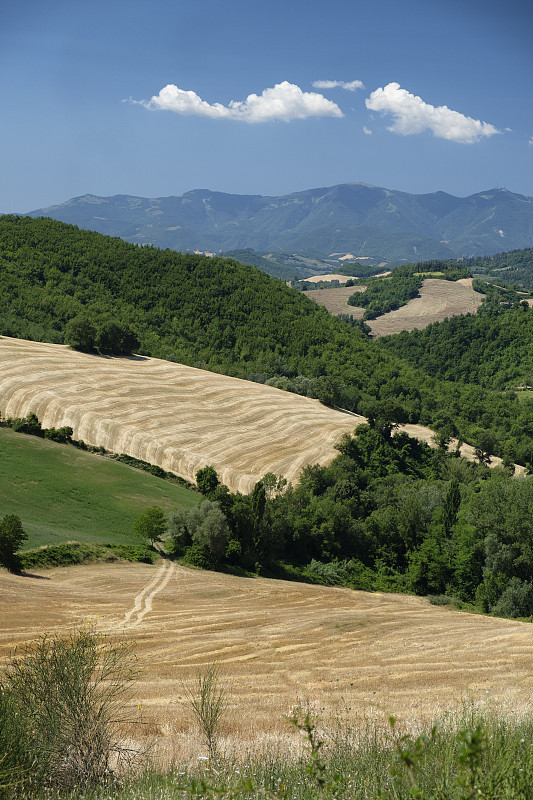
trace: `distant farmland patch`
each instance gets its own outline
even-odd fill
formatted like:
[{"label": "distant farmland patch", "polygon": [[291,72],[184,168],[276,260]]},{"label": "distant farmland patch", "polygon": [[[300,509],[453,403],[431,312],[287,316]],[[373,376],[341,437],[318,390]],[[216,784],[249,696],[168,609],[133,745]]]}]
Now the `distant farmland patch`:
[{"label": "distant farmland patch", "polygon": [[[403,307],[368,322],[374,338],[415,329],[422,329],[435,322],[439,322],[451,317],[469,313],[475,313],[482,302],[483,296],[472,289],[472,279],[466,278],[455,282],[431,278],[424,280],[420,293],[420,297],[413,299]],[[364,286],[313,290],[303,293],[324,307],[333,315],[350,314],[356,319],[362,319],[365,309],[348,305],[348,298],[356,291],[364,291]]]},{"label": "distant farmland patch", "polygon": [[335,316],[342,314],[352,315],[356,319],[362,319],[365,309],[348,305],[348,299],[356,292],[362,292],[367,288],[363,285],[358,286],[319,289],[304,291],[303,294],[326,308],[329,313]]},{"label": "distant farmland patch", "polygon": [[440,322],[447,318],[469,313],[475,314],[482,302],[483,295],[473,290],[471,277],[454,282],[432,278],[424,280],[420,293],[420,297],[414,299],[402,307],[371,321],[370,326],[374,337],[378,337],[415,329],[422,329],[435,322]]}]

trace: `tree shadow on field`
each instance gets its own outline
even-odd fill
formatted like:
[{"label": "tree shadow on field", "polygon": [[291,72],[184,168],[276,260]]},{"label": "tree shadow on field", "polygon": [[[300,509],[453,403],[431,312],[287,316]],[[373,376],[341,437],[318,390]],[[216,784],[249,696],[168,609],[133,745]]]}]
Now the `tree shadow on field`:
[{"label": "tree shadow on field", "polygon": [[21,572],[18,576],[25,578],[39,579],[46,580],[51,580],[51,578],[47,576],[35,574],[27,572]]}]

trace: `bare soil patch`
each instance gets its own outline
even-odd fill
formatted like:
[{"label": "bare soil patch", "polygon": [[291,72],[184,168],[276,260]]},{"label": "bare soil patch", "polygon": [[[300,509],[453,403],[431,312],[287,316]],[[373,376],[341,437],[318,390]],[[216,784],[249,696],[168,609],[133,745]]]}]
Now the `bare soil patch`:
[{"label": "bare soil patch", "polygon": [[362,592],[264,579],[248,579],[190,569],[162,562],[153,566],[127,564],[58,568],[39,573],[43,579],[19,577],[0,571],[0,660],[5,661],[15,644],[20,645],[48,632],[71,632],[75,627],[97,618],[97,630],[136,642],[140,671],[135,702],[142,704],[143,734],[155,736],[168,753],[186,745],[193,721],[185,702],[184,682],[194,679],[198,669],[216,661],[228,690],[229,708],[224,734],[231,738],[257,742],[263,737],[289,734],[283,716],[299,701],[309,701],[318,709],[350,710],[350,718],[365,717],[386,724],[387,714],[394,713],[402,722],[440,717],[449,709],[457,710],[463,701],[479,704],[494,703],[499,711],[524,711],[530,702],[533,689],[531,666],[533,625],[463,613],[430,605],[426,599],[409,596]]},{"label": "bare soil patch", "polygon": [[349,276],[338,273],[328,273],[330,274],[318,275],[306,278],[305,282],[315,283],[324,282],[338,281],[344,283],[351,278],[352,279],[356,279],[355,276]]}]

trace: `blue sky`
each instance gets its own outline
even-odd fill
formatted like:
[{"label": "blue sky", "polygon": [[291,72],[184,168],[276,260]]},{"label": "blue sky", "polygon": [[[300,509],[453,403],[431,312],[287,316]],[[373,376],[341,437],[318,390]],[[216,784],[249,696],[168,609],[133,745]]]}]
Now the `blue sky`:
[{"label": "blue sky", "polygon": [[239,0],[90,0],[27,0],[23,3],[3,3],[0,36],[1,149],[0,212],[22,212],[57,203],[82,194],[159,196],[178,195],[195,187],[235,193],[272,195],[354,181],[417,193],[441,190],[463,196],[497,186],[533,196],[532,9],[530,2],[481,0],[328,0],[271,0],[267,3]]}]

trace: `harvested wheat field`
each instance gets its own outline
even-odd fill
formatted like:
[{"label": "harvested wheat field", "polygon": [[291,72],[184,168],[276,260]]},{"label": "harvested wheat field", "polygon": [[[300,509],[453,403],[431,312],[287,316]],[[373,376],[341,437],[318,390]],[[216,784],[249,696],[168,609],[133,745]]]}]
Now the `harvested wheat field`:
[{"label": "harvested wheat field", "polygon": [[[137,357],[123,358],[96,356],[73,351],[64,346],[0,337],[0,414],[5,417],[23,417],[33,411],[45,427],[72,426],[74,438],[115,453],[126,453],[194,482],[197,470],[209,464],[214,466],[223,482],[233,491],[249,492],[260,478],[270,471],[294,483],[307,464],[327,464],[338,454],[334,447],[344,433],[350,433],[367,419],[357,414],[328,408],[315,400],[259,384],[152,358]],[[400,427],[409,434],[431,444],[434,433],[427,427],[407,424]],[[474,448],[464,444],[460,452],[471,461],[474,457]],[[494,456],[492,467],[502,461]]]},{"label": "harvested wheat field", "polygon": [[422,329],[435,322],[440,322],[447,318],[469,313],[475,314],[482,302],[484,296],[472,289],[472,278],[461,279],[455,282],[433,278],[429,278],[424,280],[419,297],[412,300],[404,306],[394,311],[388,313],[370,322],[373,338],[415,329]]},{"label": "harvested wheat field", "polygon": [[185,702],[184,685],[191,685],[198,670],[216,661],[228,693],[229,706],[223,733],[227,740],[249,743],[290,736],[284,716],[296,703],[309,701],[314,707],[385,724],[389,712],[406,724],[442,716],[448,710],[459,710],[463,702],[482,704],[493,703],[500,712],[522,712],[530,707],[533,688],[533,625],[452,611],[412,596],[369,593],[258,578],[250,579],[188,569],[164,560],[153,566],[125,564],[55,568],[27,578],[0,572],[0,659],[5,660],[15,644],[20,645],[47,632],[68,632],[97,617],[97,630],[136,642],[140,673],[134,701],[143,705],[144,735],[157,737],[159,752],[189,757],[192,741],[198,756],[200,745],[191,738],[192,718]]},{"label": "harvested wheat field", "polygon": [[365,418],[329,409],[315,400],[251,382],[156,359],[140,357],[122,358],[96,356],[73,351],[69,347],[2,337],[0,341],[0,412],[5,417],[22,417],[35,412],[44,427],[72,426],[75,438],[116,453],[126,453],[193,481],[198,470],[211,463],[223,481],[233,491],[250,491],[257,480],[269,471],[295,481],[305,465],[329,463],[337,454],[334,447],[343,433],[353,431]]},{"label": "harvested wheat field", "polygon": [[349,276],[338,273],[328,273],[328,274],[312,276],[305,279],[305,282],[310,283],[328,282],[337,281],[341,283],[346,283],[349,279],[356,280],[355,276]]},{"label": "harvested wheat field", "polygon": [[[420,291],[420,297],[414,299],[401,308],[383,315],[376,319],[368,321],[373,338],[415,329],[422,329],[434,322],[439,322],[447,318],[468,313],[475,313],[481,304],[483,296],[472,289],[472,279],[461,279],[455,282],[429,278],[424,281]],[[362,319],[365,309],[347,305],[348,298],[356,291],[364,291],[365,286],[359,286],[305,291],[305,294],[319,304],[324,306],[333,315],[350,314],[356,319]]]},{"label": "harvested wheat field", "polygon": [[338,287],[322,289],[309,290],[302,292],[308,297],[326,308],[329,313],[336,316],[342,314],[352,315],[356,319],[362,319],[365,309],[348,305],[348,299],[356,292],[363,292],[366,287],[362,285],[347,287]]}]

